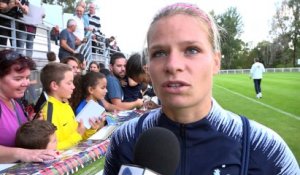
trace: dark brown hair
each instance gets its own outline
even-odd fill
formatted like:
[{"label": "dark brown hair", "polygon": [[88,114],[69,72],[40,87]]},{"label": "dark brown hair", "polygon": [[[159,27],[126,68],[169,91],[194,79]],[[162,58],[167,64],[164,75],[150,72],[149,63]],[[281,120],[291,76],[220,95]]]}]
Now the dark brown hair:
[{"label": "dark brown hair", "polygon": [[142,60],[146,58],[142,56],[142,55],[138,53],[133,53],[129,58],[126,64],[126,75],[131,78],[133,78],[137,77],[141,74],[145,73],[145,71],[143,67],[144,66],[146,61],[144,61]]},{"label": "dark brown hair", "polygon": [[76,57],[72,56],[69,56],[65,57],[61,60],[60,61],[61,63],[68,64],[69,61],[72,60],[74,61],[79,65],[80,62],[79,61]]},{"label": "dark brown hair", "polygon": [[77,85],[74,91],[73,92],[72,97],[73,97],[71,101],[70,100],[70,104],[73,110],[75,111],[77,107],[81,100],[85,99],[89,94],[90,96],[88,89],[90,87],[95,88],[99,82],[100,79],[106,78],[104,74],[97,72],[88,72],[88,73],[82,76],[76,81],[77,83]]},{"label": "dark brown hair", "polygon": [[93,61],[89,63],[88,71],[91,71],[90,68],[92,64],[95,64],[100,71],[100,65],[95,61]]},{"label": "dark brown hair", "polygon": [[31,58],[24,56],[20,54],[15,51],[11,50],[3,50],[1,51],[0,52],[0,78],[1,78],[7,75],[13,70],[19,73],[20,73],[26,70],[27,69],[32,70],[36,68],[36,64],[35,63]]},{"label": "dark brown hair", "polygon": [[46,149],[48,144],[50,140],[50,136],[55,133],[56,129],[58,128],[51,123],[47,121],[43,120],[33,120],[23,124],[17,131],[16,136],[15,142],[16,146],[17,147],[29,149]]},{"label": "dark brown hair", "polygon": [[65,78],[64,76],[65,72],[70,71],[72,71],[72,68],[68,65],[60,63],[48,63],[41,71],[40,78],[43,88],[46,93],[51,93],[50,89],[50,85],[53,81],[57,83],[58,84]]},{"label": "dark brown hair", "polygon": [[56,56],[55,52],[53,52],[51,51],[47,53],[47,58],[49,62],[52,62],[56,60]]}]

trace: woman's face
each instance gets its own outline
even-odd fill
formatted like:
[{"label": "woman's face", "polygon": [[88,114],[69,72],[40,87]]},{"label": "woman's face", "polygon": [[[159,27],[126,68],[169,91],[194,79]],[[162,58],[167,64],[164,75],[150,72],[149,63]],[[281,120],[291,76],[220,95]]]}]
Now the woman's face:
[{"label": "woman's face", "polygon": [[157,95],[162,102],[163,107],[170,109],[199,109],[199,106],[203,108],[203,104],[211,104],[211,99],[212,83],[213,75],[219,71],[220,61],[220,54],[213,51],[208,36],[208,31],[207,26],[202,23],[198,18],[180,14],[162,18],[155,22],[151,27],[148,34],[148,45],[150,62],[149,65],[149,71],[154,88]]},{"label": "woman's face", "polygon": [[30,69],[25,69],[24,71],[20,72],[16,72],[14,69],[15,66],[12,66],[10,73],[1,78],[0,79],[0,96],[8,99],[15,98],[19,98],[23,97],[25,92],[27,88],[30,84],[30,78],[29,80],[30,74]]},{"label": "woman's face", "polygon": [[99,72],[100,71],[97,65],[95,64],[91,64],[89,68],[91,72]]},{"label": "woman's face", "polygon": [[105,96],[107,92],[107,82],[106,78],[100,78],[102,79],[98,79],[97,85],[93,88],[91,86],[89,90],[90,94],[94,100],[100,100],[104,99]]}]

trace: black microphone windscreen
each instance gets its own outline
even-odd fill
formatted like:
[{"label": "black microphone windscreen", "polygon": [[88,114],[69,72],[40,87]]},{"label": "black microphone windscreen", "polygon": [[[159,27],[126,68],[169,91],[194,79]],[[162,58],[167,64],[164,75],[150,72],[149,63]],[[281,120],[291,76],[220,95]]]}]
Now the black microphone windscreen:
[{"label": "black microphone windscreen", "polygon": [[142,133],[138,139],[135,146],[134,155],[134,164],[147,168],[163,175],[174,175],[179,162],[180,154],[180,148],[179,143],[177,138],[170,130],[160,127],[153,127]]}]

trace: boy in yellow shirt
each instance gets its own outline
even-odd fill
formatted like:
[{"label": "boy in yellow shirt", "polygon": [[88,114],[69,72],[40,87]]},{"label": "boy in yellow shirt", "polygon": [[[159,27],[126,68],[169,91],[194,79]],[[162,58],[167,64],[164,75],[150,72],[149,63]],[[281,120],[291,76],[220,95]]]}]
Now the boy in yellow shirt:
[{"label": "boy in yellow shirt", "polygon": [[102,126],[104,122],[97,119],[91,120],[90,118],[91,129],[86,129],[84,126],[82,121],[78,122],[76,121],[74,112],[71,107],[68,103],[67,100],[71,97],[72,93],[75,88],[73,81],[74,76],[71,67],[65,64],[59,63],[49,63],[42,69],[40,77],[42,85],[44,90],[48,96],[47,102],[44,106],[42,110],[42,114],[44,119],[53,123],[57,128],[56,132],[57,140],[57,149],[62,150],[67,149],[75,145],[80,141],[87,138],[93,134]]}]

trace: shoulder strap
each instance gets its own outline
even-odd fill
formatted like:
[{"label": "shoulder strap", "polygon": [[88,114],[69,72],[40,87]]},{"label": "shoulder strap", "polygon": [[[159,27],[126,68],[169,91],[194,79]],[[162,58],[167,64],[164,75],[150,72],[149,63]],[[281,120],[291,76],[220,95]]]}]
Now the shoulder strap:
[{"label": "shoulder strap", "polygon": [[52,103],[48,101],[47,116],[47,121],[52,123],[52,119],[53,109],[53,103]]},{"label": "shoulder strap", "polygon": [[[26,118],[28,121],[28,116],[26,112],[24,111],[24,107],[22,103],[17,100],[13,101],[12,102],[13,106],[16,113],[17,120],[18,120],[19,125],[20,127],[22,123],[21,118],[21,116],[20,116],[18,108],[17,109],[15,101],[19,104],[22,110],[23,111]],[[0,119],[2,114],[2,108],[0,104]]]},{"label": "shoulder strap", "polygon": [[22,100],[18,99],[16,100],[17,102],[20,106],[27,120],[29,120],[29,113],[28,113],[24,104]]},{"label": "shoulder strap", "polygon": [[242,146],[242,153],[241,168],[240,175],[246,175],[248,174],[248,170],[250,155],[250,126],[249,121],[246,117],[242,116],[240,116],[242,120],[243,126]]},{"label": "shoulder strap", "polygon": [[[22,125],[21,118],[21,117],[18,110],[17,106],[14,100],[12,100],[13,107],[15,111],[16,115],[19,125],[20,127]],[[22,109],[22,105],[20,103],[20,105]]]}]

